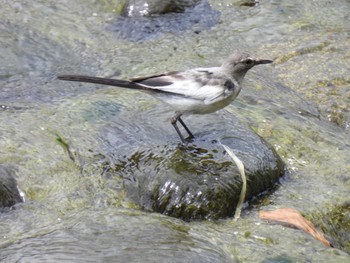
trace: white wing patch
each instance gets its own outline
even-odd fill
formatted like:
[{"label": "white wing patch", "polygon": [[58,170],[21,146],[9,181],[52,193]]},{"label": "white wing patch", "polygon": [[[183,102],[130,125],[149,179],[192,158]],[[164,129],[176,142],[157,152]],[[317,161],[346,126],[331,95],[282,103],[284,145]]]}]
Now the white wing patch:
[{"label": "white wing patch", "polygon": [[[218,75],[215,68],[208,69],[202,68],[200,69],[195,69],[182,72],[177,72],[173,74],[151,77],[139,82],[138,83],[146,88],[176,94],[190,98],[200,100],[207,104],[211,104],[228,97],[234,92],[234,85],[226,76]],[[166,83],[169,85],[157,85],[157,82],[162,83]],[[150,81],[152,79],[152,85],[147,85]],[[230,85],[227,85],[228,81]]]}]

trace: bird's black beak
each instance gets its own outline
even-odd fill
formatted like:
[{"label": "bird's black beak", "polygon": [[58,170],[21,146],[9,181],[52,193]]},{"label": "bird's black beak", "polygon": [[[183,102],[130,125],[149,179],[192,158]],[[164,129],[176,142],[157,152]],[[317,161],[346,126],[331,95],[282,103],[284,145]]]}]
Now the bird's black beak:
[{"label": "bird's black beak", "polygon": [[268,64],[273,63],[273,60],[261,59],[257,59],[259,60],[256,60],[255,64]]}]

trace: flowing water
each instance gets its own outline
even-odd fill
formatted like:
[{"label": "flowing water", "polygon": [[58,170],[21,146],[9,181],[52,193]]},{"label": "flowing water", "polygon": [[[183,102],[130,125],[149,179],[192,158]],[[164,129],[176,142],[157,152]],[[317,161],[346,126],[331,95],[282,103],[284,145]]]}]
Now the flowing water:
[{"label": "flowing water", "polygon": [[[31,0],[15,1],[1,0],[0,7],[0,104],[7,107],[0,107],[0,163],[14,166],[17,170],[17,180],[26,197],[26,202],[0,215],[0,261],[5,262],[295,262],[350,262],[350,256],[339,248],[327,248],[303,232],[258,220],[258,210],[291,207],[307,215],[340,206],[349,200],[350,182],[350,136],[349,131],[350,91],[350,2],[345,0],[333,1],[263,1],[253,6],[242,5],[242,1],[209,1],[213,9],[221,13],[219,23],[207,29],[189,28],[179,32],[167,32],[145,41],[120,40],[110,27],[117,20],[112,1],[35,1]],[[275,190],[247,206],[239,221],[228,219],[212,222],[204,221],[188,223],[162,215],[143,211],[127,198],[121,178],[103,174],[100,156],[124,159],[143,147],[163,145],[175,145],[180,141],[168,120],[174,112],[146,94],[96,85],[56,81],[56,75],[70,73],[126,78],[202,66],[219,65],[223,59],[235,49],[246,50],[276,61],[272,66],[257,67],[247,74],[244,89],[238,99],[226,109],[272,144],[286,163],[288,171]],[[192,129],[197,133],[202,129],[215,129],[215,123],[209,123],[206,116],[192,116],[185,119],[197,125]]]}]

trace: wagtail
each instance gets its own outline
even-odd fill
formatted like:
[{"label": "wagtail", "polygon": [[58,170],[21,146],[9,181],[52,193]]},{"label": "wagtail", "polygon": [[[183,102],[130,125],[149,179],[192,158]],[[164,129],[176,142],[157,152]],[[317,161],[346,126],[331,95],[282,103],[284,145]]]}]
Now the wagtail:
[{"label": "wagtail", "polygon": [[177,125],[178,120],[187,132],[190,138],[194,137],[193,135],[181,118],[182,115],[197,114],[206,114],[214,112],[223,108],[230,104],[238,95],[242,88],[241,83],[247,71],[256,65],[273,63],[272,60],[256,58],[247,53],[235,52],[219,67],[202,68],[198,68],[181,71],[176,71],[145,77],[133,78],[129,80],[122,80],[79,75],[59,75],[58,79],[63,80],[94,83],[144,91],[150,94],[169,105],[175,109],[175,114],[171,119],[171,123],[177,132],[183,143],[185,143],[185,139],[181,133]]}]

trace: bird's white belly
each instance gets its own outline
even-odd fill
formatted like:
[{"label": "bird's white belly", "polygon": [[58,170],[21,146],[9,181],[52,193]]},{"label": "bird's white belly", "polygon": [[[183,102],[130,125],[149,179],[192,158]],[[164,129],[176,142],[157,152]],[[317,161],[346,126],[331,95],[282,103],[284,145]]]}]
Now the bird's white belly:
[{"label": "bird's white belly", "polygon": [[166,94],[157,94],[155,97],[169,105],[177,111],[179,111],[185,114],[206,114],[214,112],[219,110],[227,106],[236,98],[238,94],[233,93],[226,97],[213,103],[209,104],[204,103],[204,101],[181,96]]}]

